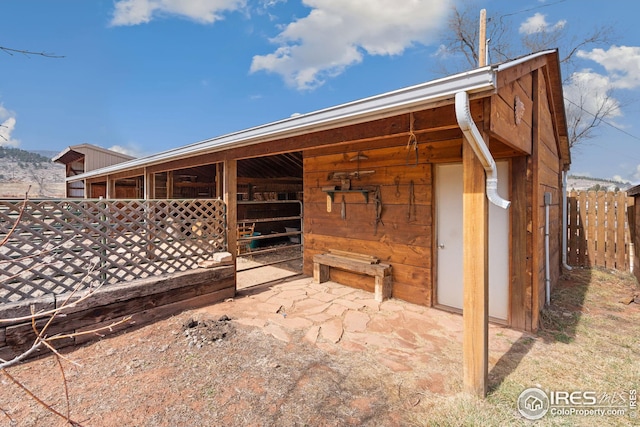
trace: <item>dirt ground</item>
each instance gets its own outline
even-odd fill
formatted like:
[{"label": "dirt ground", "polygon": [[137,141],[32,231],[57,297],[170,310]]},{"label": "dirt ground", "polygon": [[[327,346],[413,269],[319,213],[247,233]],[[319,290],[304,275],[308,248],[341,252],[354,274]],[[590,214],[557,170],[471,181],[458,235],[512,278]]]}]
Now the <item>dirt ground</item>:
[{"label": "dirt ground", "polygon": [[[229,322],[204,321],[210,323],[192,328],[185,327],[192,319],[190,312],[131,333],[108,339],[80,349],[69,355],[81,368],[65,363],[73,419],[86,426],[201,426],[217,425],[240,426],[284,425],[291,426],[316,425],[381,425],[401,418],[400,401],[387,399],[390,391],[384,382],[377,380],[375,370],[366,369],[367,361],[338,354],[330,358],[322,351],[310,345],[287,344],[254,328]],[[22,366],[14,374],[31,389],[44,392],[41,397],[62,412],[64,393],[56,364],[51,357]],[[3,399],[3,409],[11,413],[18,426],[42,426],[65,425],[60,419],[49,414],[32,401],[27,404],[22,393],[3,379]]]},{"label": "dirt ground", "polygon": [[[586,384],[599,388],[636,386],[638,342],[628,337],[640,317],[639,304],[619,305],[618,298],[638,291],[636,285],[616,277],[582,273],[584,294],[578,302],[569,278],[558,289],[560,308],[545,314],[545,322],[561,325],[534,336],[493,325],[490,329],[490,395],[485,403],[470,402],[460,397],[462,379],[461,316],[393,300],[377,304],[369,293],[328,282],[319,287],[305,277],[243,290],[234,299],[179,315],[83,346],[64,354],[70,361],[63,361],[72,419],[84,426],[387,426],[424,425],[529,425],[514,410],[518,393],[535,383]],[[65,426],[65,420],[49,412],[0,374],[0,426]],[[65,392],[56,360],[51,355],[10,369],[11,374],[56,410],[66,414]],[[610,369],[606,366],[604,343],[612,340],[612,321],[624,323],[624,346],[618,345]],[[599,370],[584,379],[585,367],[593,358],[602,360]],[[550,420],[547,425],[569,425],[586,421],[582,419]],[[627,370],[620,370],[619,360],[631,360]],[[617,425],[618,418],[610,424],[594,419],[595,425]],[[578,314],[591,323],[577,323]],[[591,291],[603,289],[593,300]],[[559,365],[545,372],[541,366]]]},{"label": "dirt ground", "polygon": [[[430,387],[437,392],[444,392],[443,376],[434,371],[427,382],[402,363],[406,353],[396,350],[397,342],[387,333],[394,325],[419,316],[418,311],[406,318],[398,314],[403,310],[401,303],[391,301],[381,304],[374,302],[370,293],[335,284],[313,285],[308,277],[243,291],[233,300],[185,313],[117,336],[113,336],[64,354],[79,366],[63,361],[69,392],[72,419],[85,426],[195,426],[199,425],[258,426],[384,426],[404,425],[405,412],[419,403],[423,392]],[[10,373],[59,411],[65,413],[64,390],[57,363],[52,356],[13,368]],[[1,375],[0,407],[20,426],[65,425],[64,420],[46,411]],[[376,338],[366,332],[358,314],[364,316],[369,327],[380,332]],[[438,341],[439,351],[447,352],[448,342],[433,335],[430,341]],[[385,320],[376,319],[376,315],[392,315],[387,329]],[[440,313],[446,320],[456,315]],[[428,310],[415,306],[414,310]]]},{"label": "dirt ground", "polygon": [[[188,312],[129,333],[109,338],[76,350],[66,356],[81,366],[64,363],[69,391],[72,418],[85,426],[207,426],[211,425],[248,426],[284,425],[289,426],[400,425],[404,406],[413,404],[408,394],[386,379],[388,368],[378,365],[369,354],[336,350],[330,354],[296,336],[288,343],[262,332],[259,328],[239,324],[225,317],[194,319],[195,312]],[[55,359],[48,357],[12,369],[12,374],[59,411],[64,412],[64,391]],[[25,397],[19,389],[2,377],[1,407],[16,421],[16,426],[50,426],[66,424]],[[0,425],[12,425],[7,422],[0,417]]]}]

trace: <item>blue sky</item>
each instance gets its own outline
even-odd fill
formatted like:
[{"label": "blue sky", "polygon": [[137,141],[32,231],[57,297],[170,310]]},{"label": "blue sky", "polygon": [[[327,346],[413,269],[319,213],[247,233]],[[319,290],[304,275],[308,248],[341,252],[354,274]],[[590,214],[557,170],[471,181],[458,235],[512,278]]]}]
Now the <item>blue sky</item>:
[{"label": "blue sky", "polygon": [[[65,56],[59,59],[30,55],[0,53],[0,145],[11,145],[30,150],[43,149],[59,151],[72,144],[90,143],[143,156],[258,125],[442,77],[437,71],[449,58],[442,50],[442,33],[455,0],[40,0],[0,0],[0,14],[4,17],[0,35],[0,46]],[[608,121],[618,129],[605,125],[573,155],[572,173],[604,178],[616,177],[640,183],[640,52],[639,3],[620,0],[604,1],[572,0],[478,0],[477,6],[509,19],[517,33],[562,27],[572,34],[582,34],[601,24],[613,26],[616,40],[599,50],[587,49],[580,53],[576,71],[590,94],[605,86],[616,89],[610,101],[622,107]],[[575,97],[577,92],[568,88],[565,93]]]}]

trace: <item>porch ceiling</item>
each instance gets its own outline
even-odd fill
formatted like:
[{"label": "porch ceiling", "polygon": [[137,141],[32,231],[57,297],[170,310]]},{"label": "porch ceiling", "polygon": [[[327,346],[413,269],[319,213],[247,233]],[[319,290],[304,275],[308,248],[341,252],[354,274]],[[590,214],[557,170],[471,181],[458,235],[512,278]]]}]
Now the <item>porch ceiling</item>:
[{"label": "porch ceiling", "polygon": [[297,177],[301,178],[303,174],[302,156],[302,152],[292,152],[277,155],[238,160],[238,176],[248,178],[261,178],[265,179],[274,178]]}]

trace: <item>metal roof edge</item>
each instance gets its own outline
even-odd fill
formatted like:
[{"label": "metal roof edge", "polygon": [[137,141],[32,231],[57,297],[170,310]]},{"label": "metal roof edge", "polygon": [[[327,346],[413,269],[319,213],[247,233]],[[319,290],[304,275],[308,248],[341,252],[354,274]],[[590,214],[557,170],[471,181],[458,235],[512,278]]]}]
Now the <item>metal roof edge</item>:
[{"label": "metal roof edge", "polygon": [[51,159],[55,162],[69,152],[74,151],[84,155],[87,154],[79,150],[83,149],[88,149],[101,152],[110,155],[122,158],[127,161],[136,159],[136,157],[116,151],[112,150],[92,144],[88,143],[83,143],[79,144],[73,145],[67,147]]},{"label": "metal roof edge", "polygon": [[145,157],[131,160],[70,177],[66,181],[73,181],[106,175],[132,169],[149,166],[186,157],[259,143],[270,140],[298,135],[305,132],[322,130],[340,125],[342,126],[362,122],[374,116],[380,116],[393,113],[400,110],[427,103],[432,103],[455,97],[456,92],[465,91],[471,94],[493,90],[496,86],[496,70],[489,65],[469,71],[370,97],[296,116],[198,142]]},{"label": "metal roof edge", "polygon": [[523,56],[519,58],[499,64],[495,69],[499,72],[509,68],[513,67],[530,60],[538,57],[543,56],[557,52],[557,49],[551,49],[542,51]]},{"label": "metal roof edge", "polygon": [[60,159],[65,155],[71,151],[73,151],[72,147],[70,146],[68,147],[67,147],[56,155],[57,156],[52,157],[51,160],[52,162],[56,162]]},{"label": "metal roof edge", "polygon": [[636,185],[632,187],[631,187],[626,190],[628,196],[635,196],[639,194],[640,194],[640,185]]}]

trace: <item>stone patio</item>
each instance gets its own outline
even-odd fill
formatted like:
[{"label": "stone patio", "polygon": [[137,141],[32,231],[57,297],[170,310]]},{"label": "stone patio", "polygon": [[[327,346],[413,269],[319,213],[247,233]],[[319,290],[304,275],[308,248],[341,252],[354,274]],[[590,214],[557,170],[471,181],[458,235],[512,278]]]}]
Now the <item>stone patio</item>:
[{"label": "stone patio", "polygon": [[[287,343],[305,342],[316,346],[329,353],[340,351],[355,352],[368,352],[391,373],[408,375],[409,379],[416,381],[433,392],[440,393],[460,391],[462,379],[462,316],[436,309],[424,307],[394,299],[379,303],[374,300],[372,293],[330,282],[315,285],[312,278],[298,276],[275,283],[240,289],[235,298],[197,310],[201,313],[214,317],[226,314],[239,323],[261,328],[263,332]],[[489,371],[524,333],[496,325],[490,325],[489,346]]]}]

